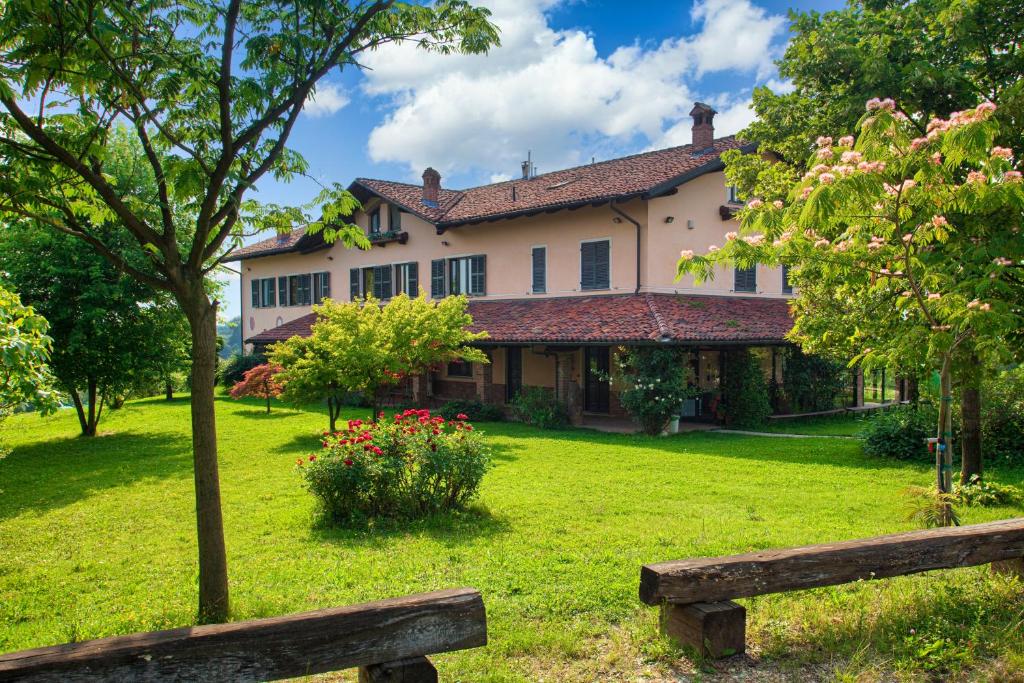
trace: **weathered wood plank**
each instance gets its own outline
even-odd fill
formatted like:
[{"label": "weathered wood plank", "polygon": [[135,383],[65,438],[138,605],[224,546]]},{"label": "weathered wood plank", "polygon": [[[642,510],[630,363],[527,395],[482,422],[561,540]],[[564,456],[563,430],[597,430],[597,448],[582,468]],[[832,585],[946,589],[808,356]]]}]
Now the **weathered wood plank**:
[{"label": "weathered wood plank", "polygon": [[677,603],[716,602],[750,596],[910,574],[932,570],[985,564],[1024,556],[1024,518],[968,526],[925,530],[842,542],[713,558],[694,559],[645,565],[641,570],[640,600],[655,606],[663,601]]},{"label": "weathered wood plank", "polygon": [[435,666],[425,657],[414,657],[392,662],[361,667],[359,671],[359,683],[438,683],[438,676]]},{"label": "weathered wood plank", "polygon": [[702,655],[714,658],[721,658],[745,652],[745,631],[746,611],[744,607],[734,602],[698,603],[686,605],[663,604],[661,608],[660,623],[662,632],[685,646],[690,646]]},{"label": "weathered wood plank", "polygon": [[301,676],[486,645],[486,614],[480,593],[472,589],[452,589],[363,604],[263,619],[129,635],[23,651],[0,656],[0,681],[262,681]]}]

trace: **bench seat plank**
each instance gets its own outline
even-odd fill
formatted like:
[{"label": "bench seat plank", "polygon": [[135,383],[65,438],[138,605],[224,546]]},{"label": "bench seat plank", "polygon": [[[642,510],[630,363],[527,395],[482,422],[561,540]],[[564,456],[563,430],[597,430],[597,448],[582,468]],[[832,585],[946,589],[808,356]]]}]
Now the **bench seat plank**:
[{"label": "bench seat plank", "polygon": [[0,681],[257,681],[290,678],[486,645],[486,618],[481,594],[474,589],[453,589],[349,606],[255,620],[128,635],[35,649],[0,655]]},{"label": "bench seat plank", "polygon": [[641,571],[640,598],[645,604],[715,602],[765,594],[833,585],[856,581],[905,575],[938,569],[971,566],[1024,557],[1024,519],[1013,519],[981,524],[907,532],[864,539],[712,558],[693,559],[644,565]]}]

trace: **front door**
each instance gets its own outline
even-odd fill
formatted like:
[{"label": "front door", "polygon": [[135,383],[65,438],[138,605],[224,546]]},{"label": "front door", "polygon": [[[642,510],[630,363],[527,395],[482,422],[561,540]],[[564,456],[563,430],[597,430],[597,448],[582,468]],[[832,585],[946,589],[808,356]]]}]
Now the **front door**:
[{"label": "front door", "polygon": [[506,347],[506,402],[511,402],[521,393],[522,387],[522,347]]},{"label": "front door", "polygon": [[609,384],[606,378],[610,370],[609,353],[609,347],[584,347],[584,362],[586,375],[585,384],[584,411],[594,413],[609,413]]}]

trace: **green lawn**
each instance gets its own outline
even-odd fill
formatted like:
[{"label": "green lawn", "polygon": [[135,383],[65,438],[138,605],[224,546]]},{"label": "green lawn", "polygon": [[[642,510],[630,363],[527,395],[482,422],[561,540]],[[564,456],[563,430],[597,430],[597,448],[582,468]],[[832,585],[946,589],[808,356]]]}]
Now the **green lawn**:
[{"label": "green lawn", "polygon": [[[218,402],[221,474],[234,618],[243,619],[334,606],[447,587],[470,586],[481,589],[488,610],[490,643],[486,648],[436,657],[444,680],[479,681],[667,680],[698,667],[657,635],[656,612],[637,601],[639,566],[647,562],[842,539],[906,529],[901,488],[931,482],[929,467],[867,459],[853,440],[761,438],[702,433],[656,438],[575,431],[545,432],[515,424],[484,424],[497,459],[474,511],[397,529],[327,530],[316,525],[314,504],[294,470],[295,458],[315,448],[324,415],[278,408],[269,418],[256,403]],[[109,412],[96,439],[76,438],[76,421],[70,412],[46,419],[24,414],[6,422],[5,437],[13,452],[0,462],[0,651],[193,623],[195,607],[195,550],[188,403],[152,399]],[[925,680],[1024,667],[1024,586],[978,568],[747,600],[749,641],[759,669],[854,681],[890,675]],[[968,510],[966,522],[1013,517],[1020,509]],[[991,473],[1002,481],[1022,484],[1024,471]]]},{"label": "green lawn", "polygon": [[768,420],[761,431],[775,433],[784,433],[823,436],[854,436],[863,428],[864,422],[874,413],[870,412],[848,412],[837,414],[811,417]]}]

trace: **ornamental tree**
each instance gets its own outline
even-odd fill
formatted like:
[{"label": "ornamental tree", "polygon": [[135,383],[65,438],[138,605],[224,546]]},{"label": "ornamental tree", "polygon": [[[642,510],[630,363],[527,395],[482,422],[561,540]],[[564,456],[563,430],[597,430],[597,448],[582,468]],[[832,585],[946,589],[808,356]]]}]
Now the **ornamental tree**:
[{"label": "ornamental tree", "polygon": [[18,295],[0,285],[0,421],[22,405],[31,404],[43,414],[50,412],[59,405],[58,394],[53,388],[54,382],[47,365],[52,346],[51,339],[47,336],[48,326],[47,321],[36,313],[32,308],[22,305]]},{"label": "ornamental tree", "polygon": [[[93,2],[47,2],[8,0],[0,14],[0,198],[0,211],[34,220],[82,240],[130,276],[173,295],[188,319],[192,340],[192,424],[199,562],[199,606],[202,619],[219,621],[228,617],[228,586],[218,474],[214,400],[218,302],[209,296],[207,282],[229,245],[241,243],[242,227],[289,229],[301,225],[347,245],[366,244],[358,228],[346,220],[358,202],[338,185],[328,186],[309,207],[282,207],[247,199],[247,193],[268,174],[285,181],[307,170],[302,156],[288,148],[289,137],[308,98],[315,97],[318,82],[335,69],[357,67],[361,53],[410,39],[425,50],[481,53],[498,41],[487,10],[472,7],[466,0],[439,0],[429,5],[383,0],[353,3],[343,0],[285,3],[268,0],[100,0]],[[147,201],[113,186],[109,173],[111,131],[124,122],[140,143],[156,194]],[[125,260],[96,230],[96,225],[115,226],[130,237],[137,252],[149,260],[152,269],[144,270]]]},{"label": "ornamental tree", "polygon": [[643,431],[650,435],[659,435],[672,417],[679,415],[683,401],[696,396],[699,390],[692,384],[693,377],[684,349],[669,347],[620,347],[615,357],[618,374],[615,378],[621,385],[619,399],[622,405],[640,424]]},{"label": "ornamental tree", "polygon": [[309,337],[294,337],[271,347],[270,361],[284,368],[278,377],[284,386],[284,399],[297,403],[327,401],[330,432],[336,431],[336,422],[346,395],[359,392],[372,402],[374,419],[379,413],[385,390],[406,378],[418,375],[452,361],[489,362],[484,352],[468,345],[487,336],[486,332],[474,333],[467,330],[473,321],[467,310],[468,300],[463,296],[448,297],[433,302],[422,295],[413,299],[402,293],[383,305],[373,298],[344,303],[328,300],[313,309],[317,316]]},{"label": "ornamental tree", "polygon": [[243,379],[235,384],[229,392],[232,398],[237,399],[248,397],[266,399],[266,412],[269,416],[271,410],[271,399],[279,397],[283,390],[283,386],[278,380],[277,376],[282,370],[281,366],[275,364],[265,363],[250,369],[244,373]]},{"label": "ornamental tree", "polygon": [[791,337],[812,352],[821,346],[846,346],[854,362],[869,368],[924,363],[940,371],[942,400],[937,428],[943,455],[938,480],[940,492],[951,491],[951,376],[958,352],[969,343],[972,355],[990,364],[1004,361],[1012,354],[1008,342],[1024,325],[1024,311],[1016,294],[1024,261],[1024,241],[1020,234],[1024,201],[1024,188],[1013,150],[992,144],[999,131],[992,102],[929,122],[923,135],[892,100],[871,100],[858,126],[860,136],[820,137],[809,170],[782,201],[753,199],[741,213],[742,234],[730,233],[724,247],[711,246],[706,256],[683,252],[678,273],[693,272],[700,278],[714,277],[714,268],[721,263],[787,265],[798,289],[794,303],[795,325]]}]

